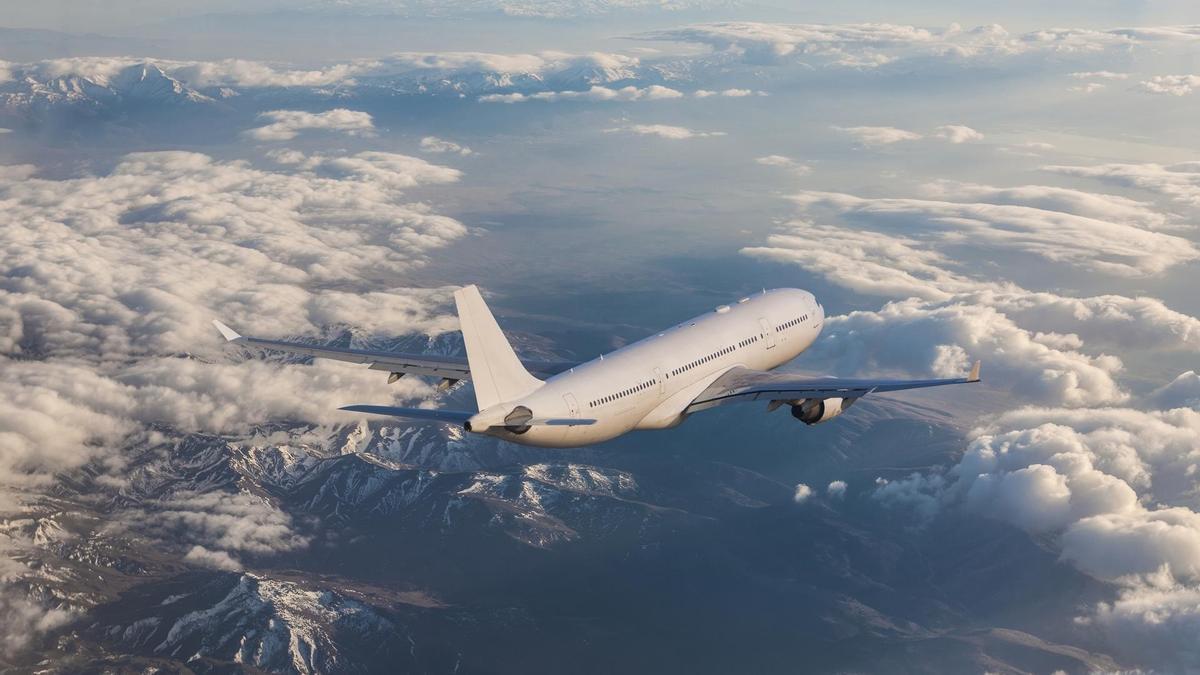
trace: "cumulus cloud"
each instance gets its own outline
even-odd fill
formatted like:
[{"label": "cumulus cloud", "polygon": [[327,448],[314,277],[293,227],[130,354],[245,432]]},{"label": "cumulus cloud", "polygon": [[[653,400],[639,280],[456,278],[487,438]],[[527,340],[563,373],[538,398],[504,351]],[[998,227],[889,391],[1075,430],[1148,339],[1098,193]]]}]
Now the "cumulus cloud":
[{"label": "cumulus cloud", "polygon": [[343,157],[309,156],[292,172],[263,171],[239,161],[220,162],[195,152],[129,154],[105,174],[65,179],[39,179],[11,173],[0,182],[0,199],[6,207],[0,219],[0,365],[6,374],[0,383],[0,467],[5,486],[40,484],[55,472],[94,462],[118,471],[124,442],[150,432],[149,425],[165,425],[181,431],[237,432],[272,419],[301,419],[325,424],[347,420],[334,410],[349,400],[391,395],[420,396],[429,391],[415,380],[381,392],[379,380],[366,371],[319,362],[315,367],[279,366],[263,361],[230,364],[207,322],[216,316],[266,335],[313,334],[326,326],[351,325],[373,333],[441,332],[455,328],[453,318],[439,312],[449,290],[391,289],[386,277],[420,263],[422,254],[465,235],[462,224],[403,199],[406,186],[454,182],[460,173],[407,156],[369,152]]},{"label": "cumulus cloud", "polygon": [[1193,207],[1200,207],[1200,162],[1191,161],[1168,165],[1152,163],[1112,163],[1089,166],[1076,166],[1054,165],[1044,166],[1042,170],[1068,175],[1093,178],[1112,184],[1142,189]]},{"label": "cumulus cloud", "polygon": [[933,302],[915,299],[891,302],[877,311],[858,311],[826,319],[824,338],[809,350],[838,373],[895,372],[945,377],[961,376],[977,358],[989,363],[989,381],[1011,389],[1027,399],[1075,406],[1122,402],[1128,397],[1114,378],[1123,368],[1120,358],[1108,355],[1093,356],[1061,345],[1049,345],[1034,332],[1024,328],[994,308],[955,302]]},{"label": "cumulus cloud", "polygon": [[[946,474],[915,474],[902,481],[879,481],[874,497],[888,506],[910,508],[924,522],[943,509],[956,506],[1056,540],[1063,559],[1087,574],[1123,587],[1116,602],[1098,604],[1081,622],[1095,624],[1112,631],[1132,631],[1141,638],[1174,640],[1198,624],[1194,604],[1200,581],[1200,513],[1194,512],[1195,477],[1200,464],[1200,412],[1191,407],[1155,412],[1125,408],[1066,409],[1062,408],[1024,408],[999,415],[993,422],[977,430],[961,460]],[[1125,643],[1129,651],[1146,651]]]},{"label": "cumulus cloud", "polygon": [[280,141],[294,139],[302,130],[315,130],[338,131],[353,136],[369,135],[375,130],[371,114],[341,108],[337,108],[321,113],[312,113],[295,110],[278,110],[261,113],[260,118],[271,122],[267,125],[246,131],[246,135],[259,141]]},{"label": "cumulus cloud", "polygon": [[518,103],[532,101],[581,101],[604,102],[613,101],[622,102],[668,100],[683,97],[683,93],[677,90],[659,85],[652,85],[641,88],[631,85],[615,89],[597,85],[583,91],[548,91],[526,94],[518,92],[503,94],[490,94],[479,97],[480,102],[503,103]]},{"label": "cumulus cloud", "polygon": [[804,503],[813,495],[813,491],[811,487],[803,483],[798,483],[795,487],[793,494],[793,501],[798,504]]},{"label": "cumulus cloud", "polygon": [[1156,94],[1164,94],[1176,96],[1183,96],[1192,93],[1195,89],[1200,88],[1200,75],[1165,75],[1155,76],[1150,79],[1140,83],[1141,89],[1146,92]]},{"label": "cumulus cloud", "polygon": [[938,127],[935,132],[935,135],[954,144],[959,144],[974,141],[978,141],[984,138],[983,134],[970,127],[962,125],[944,125]]},{"label": "cumulus cloud", "polygon": [[834,129],[849,135],[862,144],[868,146],[886,145],[904,141],[910,141],[922,138],[922,134],[887,126],[863,126],[845,127],[833,126]]},{"label": "cumulus cloud", "polygon": [[839,499],[845,496],[847,488],[847,482],[840,480],[834,480],[828,484],[826,491],[828,496],[831,498],[835,498]]},{"label": "cumulus cloud", "polygon": [[625,132],[640,135],[648,135],[671,140],[682,140],[696,138],[724,136],[726,132],[706,132],[696,131],[685,127],[659,124],[635,124],[616,128],[606,129],[605,132]]},{"label": "cumulus cloud", "polygon": [[434,136],[426,136],[421,139],[419,146],[422,152],[442,154],[443,153],[456,154],[464,156],[473,154],[473,151],[468,147]]}]

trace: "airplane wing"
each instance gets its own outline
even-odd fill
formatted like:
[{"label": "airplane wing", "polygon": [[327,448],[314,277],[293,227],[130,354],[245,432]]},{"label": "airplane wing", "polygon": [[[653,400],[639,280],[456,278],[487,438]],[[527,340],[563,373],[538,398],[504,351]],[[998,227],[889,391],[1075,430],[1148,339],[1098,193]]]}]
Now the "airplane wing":
[{"label": "airplane wing", "polygon": [[[437,409],[404,408],[387,406],[355,404],[341,407],[340,410],[350,411],[412,419],[432,420],[462,424],[476,414],[472,412]],[[585,426],[595,424],[597,420],[593,419],[569,418],[535,418],[531,415],[518,421],[515,426]]]},{"label": "airplane wing", "polygon": [[981,363],[976,361],[970,373],[965,378],[910,380],[816,378],[787,373],[760,371],[737,367],[732,369],[716,380],[689,405],[685,412],[690,413],[730,403],[754,400],[783,401],[836,398],[855,399],[868,394],[947,385],[979,382]]},{"label": "airplane wing", "polygon": [[[442,378],[453,381],[468,379],[470,375],[467,359],[463,357],[420,354],[415,354],[308,345],[299,343],[243,336],[215,319],[213,323],[228,342],[246,346],[369,365],[370,369],[393,373],[410,374]],[[534,374],[546,377],[568,370],[578,364],[574,362],[554,362],[522,361],[526,368]]]}]

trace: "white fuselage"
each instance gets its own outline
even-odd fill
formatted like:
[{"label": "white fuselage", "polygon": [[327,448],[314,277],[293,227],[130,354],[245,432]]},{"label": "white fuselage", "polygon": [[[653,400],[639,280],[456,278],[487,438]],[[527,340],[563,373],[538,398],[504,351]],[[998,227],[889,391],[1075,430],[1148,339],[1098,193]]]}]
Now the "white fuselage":
[{"label": "white fuselage", "polygon": [[766,371],[789,361],[809,347],[818,337],[824,321],[823,309],[810,292],[794,289],[779,289],[758,294],[697,317],[547,379],[544,385],[522,398],[493,406],[497,414],[505,414],[519,405],[529,409],[536,418],[577,418],[596,421],[586,425],[535,425],[518,434],[503,427],[491,427],[485,433],[521,444],[551,447],[572,447],[605,441],[636,429],[661,429],[676,426],[685,419],[687,406],[716,379],[735,366]]}]

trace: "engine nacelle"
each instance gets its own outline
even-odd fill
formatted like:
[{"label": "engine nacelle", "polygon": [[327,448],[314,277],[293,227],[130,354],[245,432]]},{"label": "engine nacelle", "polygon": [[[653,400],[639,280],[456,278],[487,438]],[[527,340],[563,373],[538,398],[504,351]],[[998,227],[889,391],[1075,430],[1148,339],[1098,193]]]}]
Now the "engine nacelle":
[{"label": "engine nacelle", "polygon": [[799,403],[791,405],[791,415],[809,425],[827,421],[839,415],[852,405],[858,399],[854,398],[845,399],[841,398],[830,398],[826,399],[806,399]]}]

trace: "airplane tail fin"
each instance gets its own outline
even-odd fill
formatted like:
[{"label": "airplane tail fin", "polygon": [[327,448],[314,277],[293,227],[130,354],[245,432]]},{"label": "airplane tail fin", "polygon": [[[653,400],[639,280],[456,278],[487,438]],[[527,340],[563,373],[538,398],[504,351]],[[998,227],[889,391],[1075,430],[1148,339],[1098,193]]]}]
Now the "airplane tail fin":
[{"label": "airplane tail fin", "polygon": [[518,358],[502,332],[475,285],[470,285],[456,291],[454,295],[467,353],[467,357],[478,407],[481,411],[501,402],[517,399],[539,388],[544,383],[528,372]]}]

